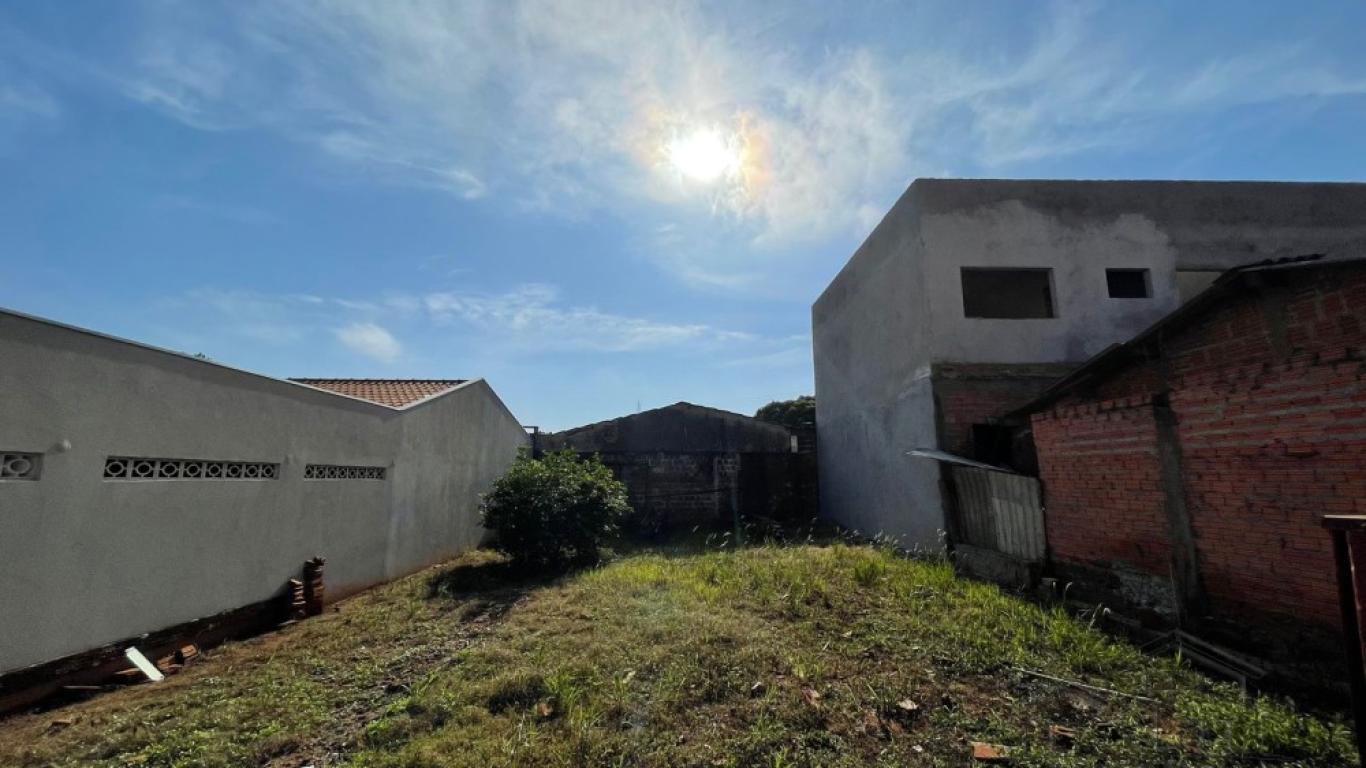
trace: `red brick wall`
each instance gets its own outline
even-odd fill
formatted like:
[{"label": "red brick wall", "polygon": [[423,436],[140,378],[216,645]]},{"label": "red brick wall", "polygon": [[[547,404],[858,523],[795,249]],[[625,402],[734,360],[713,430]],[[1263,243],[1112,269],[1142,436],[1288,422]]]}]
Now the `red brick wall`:
[{"label": "red brick wall", "polygon": [[1075,365],[1017,365],[943,364],[935,367],[934,388],[938,418],[940,449],[966,456],[973,456],[972,427],[976,424],[990,424],[1003,414],[1027,403],[1060,377],[1072,369]]},{"label": "red brick wall", "polygon": [[[1323,513],[1366,513],[1366,318],[1366,269],[1342,268],[1277,273],[1288,284],[1262,293],[1244,293],[1167,341],[1164,358],[1183,459],[1183,491],[1192,522],[1203,585],[1216,615],[1233,618],[1274,613],[1325,625],[1337,624],[1336,589],[1329,539],[1318,523]],[[1035,438],[1044,482],[1050,541],[1057,560],[1091,563],[1105,558],[1142,563],[1134,534],[1148,537],[1152,546],[1165,546],[1165,516],[1159,482],[1148,455],[1135,448],[1128,466],[1111,461],[1107,438],[1127,439],[1131,432],[1144,434],[1139,415],[1116,420],[1114,412],[1075,396],[1054,412],[1035,415]],[[1150,363],[1114,374],[1091,397],[1161,391],[1160,364]],[[1133,529],[1115,524],[1146,504],[1164,529]],[[1116,488],[1136,479],[1145,487],[1131,502],[1112,498]],[[1085,535],[1061,530],[1086,524],[1086,507],[1097,522],[1085,527]]]},{"label": "red brick wall", "polygon": [[1337,622],[1336,586],[1330,541],[1318,522],[1325,513],[1366,513],[1366,299],[1366,272],[1345,273],[1330,270],[1291,285],[1276,307],[1247,300],[1211,317],[1173,345],[1172,368],[1180,383],[1171,394],[1185,460],[1185,486],[1193,520],[1204,585],[1217,610],[1234,614],[1270,610],[1333,625]]},{"label": "red brick wall", "polygon": [[1171,566],[1157,456],[1156,426],[1150,402],[1146,398],[1079,405],[1059,410],[1034,420],[1034,439],[1039,450],[1040,474],[1046,497],[1046,531],[1054,559],[1086,564],[1121,563],[1155,576],[1166,576]]}]

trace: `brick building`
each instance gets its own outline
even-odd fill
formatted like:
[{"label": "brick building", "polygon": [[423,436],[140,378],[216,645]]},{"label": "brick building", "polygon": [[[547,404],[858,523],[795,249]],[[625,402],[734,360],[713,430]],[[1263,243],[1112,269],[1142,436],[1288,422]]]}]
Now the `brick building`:
[{"label": "brick building", "polygon": [[1030,414],[1042,483],[1052,565],[1063,575],[1136,605],[1208,627],[1268,630],[1266,638],[1301,641],[1335,636],[1339,620],[1332,550],[1318,521],[1326,513],[1366,513],[1366,259],[1306,257],[1231,269],[1204,292],[1127,343],[1114,346],[1063,379],[1018,413]]},{"label": "brick building", "polygon": [[737,516],[814,516],[816,500],[814,454],[797,452],[797,436],[784,427],[736,413],[681,402],[670,406],[537,437],[539,450],[571,449],[581,454],[597,454],[625,484],[639,525],[650,531],[700,527],[730,528]]},{"label": "brick building", "polygon": [[1255,262],[1318,252],[1366,253],[1366,184],[1155,181],[916,179],[853,254],[811,308],[822,513],[849,528],[885,535],[909,547],[937,548],[948,525],[944,473],[938,462],[907,459],[907,450],[936,449],[1029,472],[996,414],[1037,396],[1052,383],[1112,344],[1131,338],[1205,288],[1223,271]]}]

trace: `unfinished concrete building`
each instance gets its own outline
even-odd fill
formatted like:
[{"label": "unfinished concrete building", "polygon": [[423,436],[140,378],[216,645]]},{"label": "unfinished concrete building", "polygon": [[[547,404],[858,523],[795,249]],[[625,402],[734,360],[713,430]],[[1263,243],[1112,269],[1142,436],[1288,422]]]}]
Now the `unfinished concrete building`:
[{"label": "unfinished concrete building", "polygon": [[1208,286],[1225,269],[1273,257],[1366,249],[1366,184],[1125,181],[1031,181],[919,179],[912,184],[812,306],[822,514],[865,533],[883,533],[905,545],[936,546],[945,524],[938,464],[905,456],[913,448],[936,448],[996,463],[1027,463],[1027,457],[1015,457],[995,417],[1037,395],[1050,383],[1111,344],[1126,340]]}]

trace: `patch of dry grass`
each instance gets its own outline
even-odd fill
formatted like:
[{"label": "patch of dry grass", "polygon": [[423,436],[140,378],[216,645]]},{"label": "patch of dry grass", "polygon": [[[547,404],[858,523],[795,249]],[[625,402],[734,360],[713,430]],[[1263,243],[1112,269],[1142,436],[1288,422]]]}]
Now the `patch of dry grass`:
[{"label": "patch of dry grass", "polygon": [[[972,740],[1010,746],[1013,766],[1288,765],[1322,766],[1350,764],[1351,738],[1343,724],[1299,714],[1280,701],[1244,698],[1235,688],[1211,682],[1169,660],[1148,658],[1057,611],[1044,610],[986,585],[957,579],[946,564],[908,560],[874,547],[756,547],[733,552],[629,556],[599,569],[545,584],[509,584],[505,566],[478,555],[356,598],[340,612],[255,642],[232,645],[164,686],[144,686],[78,705],[62,713],[78,720],[71,728],[44,735],[51,714],[0,723],[0,765],[160,765],[353,764],[365,766],[758,766],[965,765]],[[1020,667],[1154,698],[1156,703],[1084,692],[1017,671]]]}]

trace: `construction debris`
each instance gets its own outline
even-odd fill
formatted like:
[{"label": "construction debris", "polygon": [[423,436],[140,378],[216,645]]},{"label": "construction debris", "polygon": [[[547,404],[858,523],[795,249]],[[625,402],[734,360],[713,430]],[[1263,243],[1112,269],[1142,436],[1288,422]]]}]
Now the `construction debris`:
[{"label": "construction debris", "polygon": [[165,679],[164,674],[134,646],[129,646],[124,653],[126,658],[149,680],[153,682],[159,682]]},{"label": "construction debris", "polygon": [[307,611],[304,582],[299,579],[289,579],[287,586],[288,602],[287,615],[290,620],[300,620],[306,617]]},{"label": "construction debris", "polygon": [[978,762],[991,763],[1005,763],[1009,761],[1009,749],[1004,746],[975,741],[971,743],[973,760]]},{"label": "construction debris", "polygon": [[322,614],[325,600],[323,572],[325,561],[323,557],[314,557],[304,563],[303,572],[305,607],[307,616],[317,616]]},{"label": "construction debris", "polygon": [[1246,657],[1199,638],[1181,629],[1174,629],[1142,645],[1141,650],[1151,653],[1170,652],[1178,654],[1202,670],[1218,674],[1236,682],[1245,689],[1265,678],[1268,672]]},{"label": "construction debris", "polygon": [[1077,735],[1075,729],[1069,727],[1054,724],[1049,726],[1048,732],[1051,739],[1060,745],[1067,747],[1073,744]]},{"label": "construction debris", "polygon": [[182,647],[175,652],[174,656],[175,662],[183,666],[199,656],[199,648],[194,644],[189,644]]},{"label": "construction debris", "polygon": [[1131,694],[1116,690],[1087,684],[1082,682],[1049,675],[1041,672],[1020,667],[1013,667],[1014,670],[1023,674],[1064,684],[1084,690],[1108,695],[1119,696],[1152,703],[1156,703],[1156,699],[1135,694]]},{"label": "construction debris", "polygon": [[31,706],[58,694],[86,694],[97,693],[109,687],[143,682],[149,678],[131,664],[124,651],[131,645],[158,655],[157,667],[164,674],[174,672],[199,655],[201,648],[216,646],[225,640],[252,636],[277,627],[284,610],[279,596],[236,609],[113,643],[36,666],[0,675],[0,715]]}]

